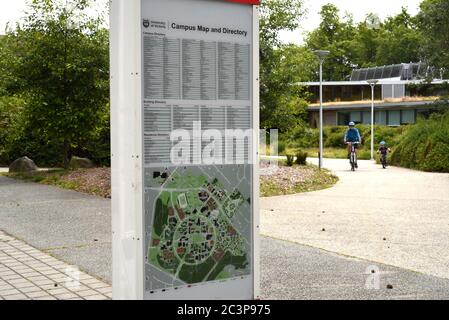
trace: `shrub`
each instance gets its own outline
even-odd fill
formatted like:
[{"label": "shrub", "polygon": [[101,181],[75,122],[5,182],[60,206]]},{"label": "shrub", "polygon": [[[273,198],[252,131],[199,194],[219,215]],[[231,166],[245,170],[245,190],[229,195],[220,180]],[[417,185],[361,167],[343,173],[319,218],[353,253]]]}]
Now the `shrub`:
[{"label": "shrub", "polygon": [[297,149],[300,148],[309,148],[318,145],[319,141],[319,131],[315,129],[308,128],[303,126],[298,126],[289,132],[288,134],[284,134],[283,137],[286,140],[289,147]]},{"label": "shrub", "polygon": [[[319,142],[319,129],[315,129],[300,127],[293,129],[289,134],[282,134],[282,141],[286,141],[288,147],[293,149],[318,148]],[[375,128],[375,147],[382,141],[386,141],[390,147],[394,147],[398,142],[403,131],[407,129],[407,126],[395,127],[376,125]],[[326,126],[323,131],[324,147],[327,148],[345,148],[343,141],[347,126]],[[361,134],[364,146],[368,146],[371,138],[371,130],[370,125],[356,125]]]},{"label": "shrub", "polygon": [[328,147],[341,148],[345,145],[343,143],[344,139],[344,135],[346,131],[346,127],[342,126],[336,126],[332,127],[325,127],[323,131],[323,133],[324,147]]},{"label": "shrub", "polygon": [[296,155],[296,164],[299,165],[306,165],[306,162],[308,154],[306,152],[298,151]]},{"label": "shrub", "polygon": [[285,150],[286,150],[287,144],[285,141],[279,141],[278,144],[278,153],[279,155],[284,154]]},{"label": "shrub", "polygon": [[369,160],[371,157],[371,153],[370,149],[362,148],[361,150],[360,148],[357,154],[358,159],[363,160]]},{"label": "shrub", "polygon": [[290,167],[293,166],[294,162],[294,156],[289,154],[286,155],[287,158],[286,165]]},{"label": "shrub", "polygon": [[420,119],[417,124],[405,129],[396,147],[391,154],[391,160],[392,164],[415,169],[427,171],[442,172],[449,172],[449,111],[442,114],[434,114],[428,120]]}]

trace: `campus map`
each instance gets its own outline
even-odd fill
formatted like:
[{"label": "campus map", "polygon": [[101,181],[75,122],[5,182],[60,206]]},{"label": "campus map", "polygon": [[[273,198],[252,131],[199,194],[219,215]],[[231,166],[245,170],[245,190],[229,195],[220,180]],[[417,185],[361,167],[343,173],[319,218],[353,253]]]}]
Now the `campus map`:
[{"label": "campus map", "polygon": [[146,197],[147,243],[147,291],[152,291],[212,281],[224,280],[250,274],[250,242],[251,236],[250,219],[251,205],[248,191],[250,166],[226,166],[219,170],[222,174],[216,175],[218,168],[212,167],[207,168],[201,167],[177,168],[172,172],[168,169],[159,171],[147,169],[145,179],[147,186]]}]

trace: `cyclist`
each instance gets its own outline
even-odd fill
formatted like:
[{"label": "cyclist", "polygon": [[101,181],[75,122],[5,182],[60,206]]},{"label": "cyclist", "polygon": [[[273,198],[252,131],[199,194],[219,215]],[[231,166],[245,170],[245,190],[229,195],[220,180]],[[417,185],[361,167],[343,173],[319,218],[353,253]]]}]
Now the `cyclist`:
[{"label": "cyclist", "polygon": [[386,161],[388,152],[389,152],[392,150],[386,146],[386,142],[385,141],[381,141],[380,144],[380,146],[377,152],[378,153],[380,154],[381,158],[381,162],[383,166],[384,170],[385,169],[387,164]]},{"label": "cyclist", "polygon": [[[355,150],[356,154],[357,153],[358,145],[362,143],[362,141],[359,130],[355,127],[355,123],[351,121],[349,124],[349,127],[345,134],[344,139],[344,143],[348,145],[348,157],[350,160],[351,149],[351,145],[354,144]],[[354,167],[358,168],[358,164],[356,162]]]}]

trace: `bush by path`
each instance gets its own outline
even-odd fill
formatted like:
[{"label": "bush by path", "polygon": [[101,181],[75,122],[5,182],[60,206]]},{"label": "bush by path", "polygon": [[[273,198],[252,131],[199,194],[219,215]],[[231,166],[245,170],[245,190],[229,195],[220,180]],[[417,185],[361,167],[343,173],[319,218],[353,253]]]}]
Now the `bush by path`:
[{"label": "bush by path", "polygon": [[421,119],[416,125],[412,126],[405,131],[401,137],[400,141],[393,151],[391,158],[391,163],[399,166],[426,171],[439,172],[449,172],[449,110],[444,113],[432,115],[428,120]]}]

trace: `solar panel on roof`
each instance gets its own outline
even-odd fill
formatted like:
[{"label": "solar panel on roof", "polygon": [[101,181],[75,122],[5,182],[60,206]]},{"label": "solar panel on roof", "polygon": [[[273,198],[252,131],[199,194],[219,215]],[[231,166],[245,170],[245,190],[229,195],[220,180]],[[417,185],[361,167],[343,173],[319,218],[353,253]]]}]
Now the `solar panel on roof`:
[{"label": "solar panel on roof", "polygon": [[426,63],[420,62],[416,63],[407,63],[384,66],[380,67],[368,68],[354,69],[351,75],[351,81],[364,81],[374,79],[379,79],[398,78],[405,80],[421,79],[426,77],[430,77],[434,78],[439,76],[439,70],[428,66]]},{"label": "solar panel on roof", "polygon": [[394,66],[389,65],[391,66],[386,66],[384,71],[383,78],[391,78],[393,67]]},{"label": "solar panel on roof", "polygon": [[392,72],[391,77],[394,78],[399,77],[401,76],[401,72],[403,67],[402,65],[394,65],[392,69]]},{"label": "solar panel on roof", "polygon": [[375,79],[381,79],[382,77],[382,72],[384,67],[377,67],[375,71],[374,78]]},{"label": "solar panel on roof", "polygon": [[375,79],[374,78],[375,72],[375,68],[369,68],[367,71],[367,80]]},{"label": "solar panel on roof", "polygon": [[351,80],[352,81],[358,81],[359,79],[359,77],[360,71],[355,69],[352,71]]},{"label": "solar panel on roof", "polygon": [[363,81],[367,80],[367,69],[361,69],[360,72],[359,81]]}]

